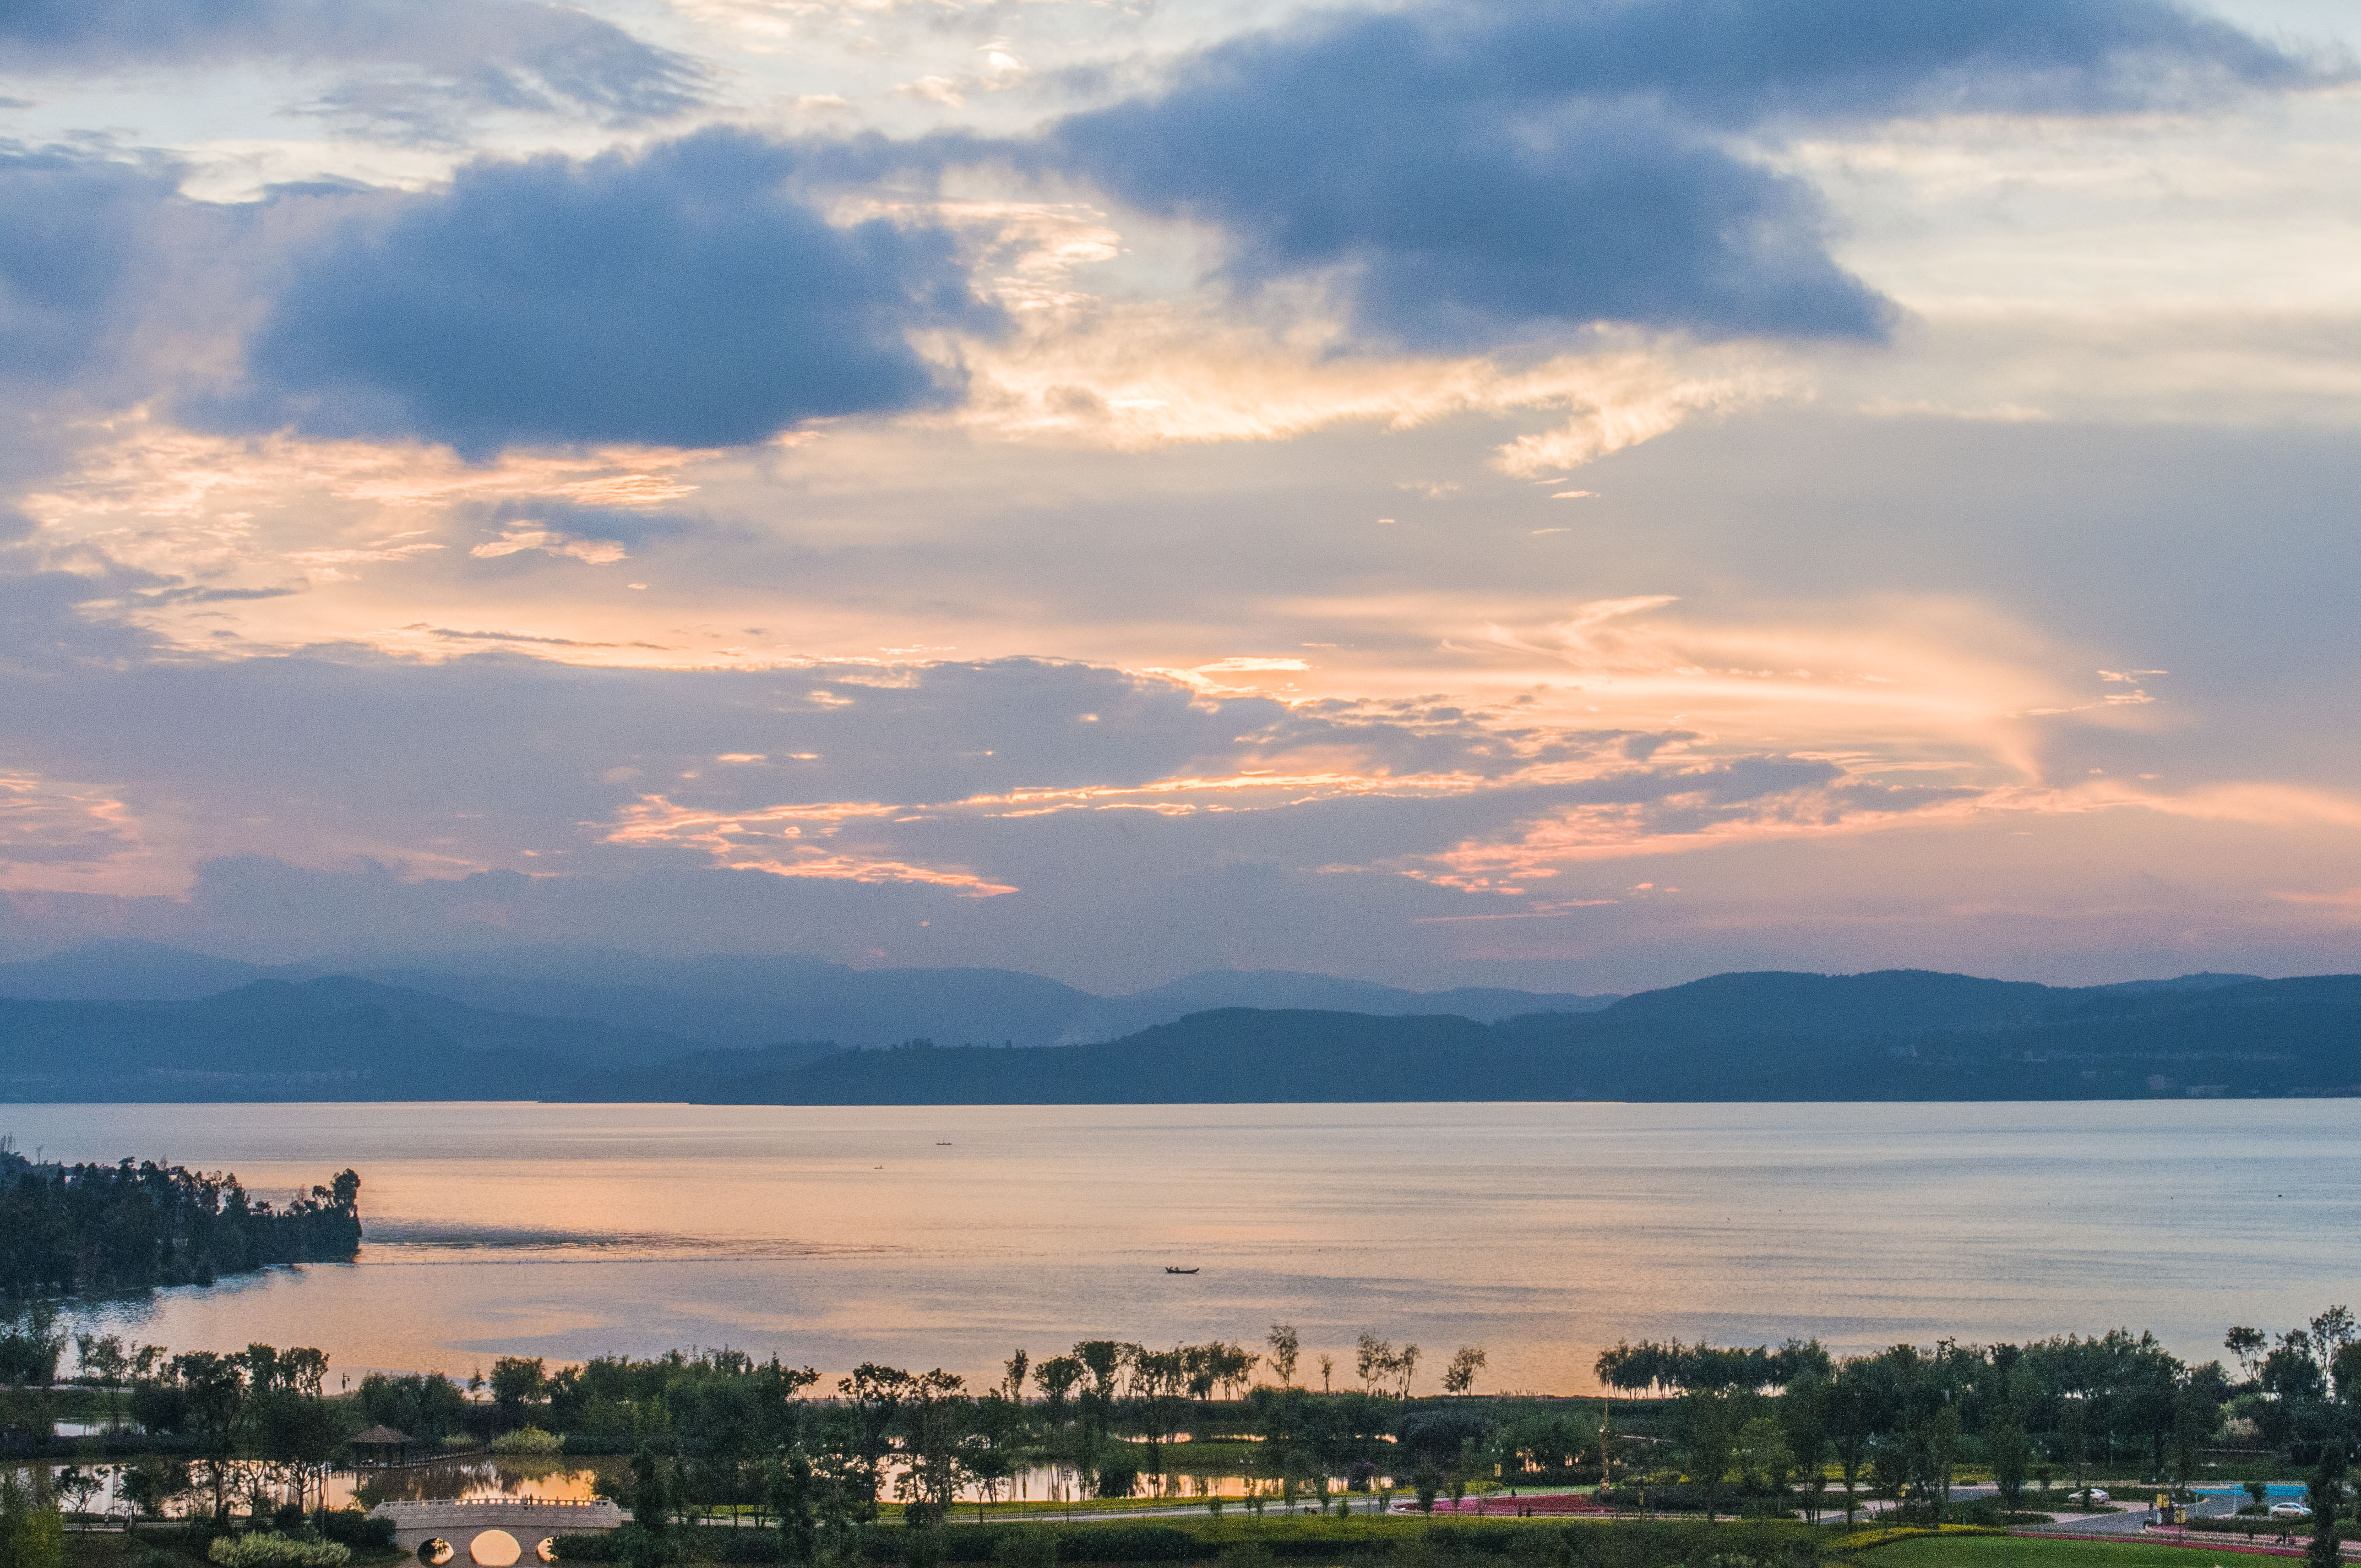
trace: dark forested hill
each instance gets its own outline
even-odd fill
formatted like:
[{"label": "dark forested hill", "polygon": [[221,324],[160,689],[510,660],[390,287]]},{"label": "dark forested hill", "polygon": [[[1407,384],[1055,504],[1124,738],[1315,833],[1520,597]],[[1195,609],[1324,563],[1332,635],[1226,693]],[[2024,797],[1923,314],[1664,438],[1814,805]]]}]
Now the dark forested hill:
[{"label": "dark forested hill", "polygon": [[[1493,1037],[1486,1025],[1454,1016],[1388,1017],[1356,1014],[1232,1009],[1201,1014],[1108,1044],[1029,1048],[912,1046],[838,1054],[803,1064],[737,1062],[722,1052],[700,1058],[697,1075],[674,1074],[672,1098],[755,1103],[962,1103],[1240,1102],[1303,1100],[1391,1101],[1469,1097],[1427,1076],[1454,1048],[1480,1049]],[[593,1080],[578,1091],[585,1098],[607,1098],[605,1084]]]},{"label": "dark forested hill", "polygon": [[[1488,1025],[1452,1016],[1379,1017],[1335,1012],[1224,1010],[1201,1014],[1105,1044],[1025,1050],[923,1047],[843,1053],[802,1064],[714,1052],[667,1075],[674,1097],[719,1102],[805,1103],[1173,1102],[1496,1100],[1792,1101],[2100,1098],[2361,1093],[2361,976],[2247,981],[2201,987],[2065,990],[1914,971],[1856,976],[1733,975],[1631,998],[1596,1014],[1540,1014]],[[574,1091],[585,1098],[621,1097],[596,1078]]]}]

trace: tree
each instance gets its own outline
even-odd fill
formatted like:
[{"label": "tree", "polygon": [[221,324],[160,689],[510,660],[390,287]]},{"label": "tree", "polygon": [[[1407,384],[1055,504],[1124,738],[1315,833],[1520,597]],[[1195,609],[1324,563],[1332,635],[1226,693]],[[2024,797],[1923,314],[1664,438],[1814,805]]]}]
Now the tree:
[{"label": "tree", "polygon": [[495,1406],[504,1426],[513,1427],[522,1423],[524,1404],[542,1396],[547,1387],[544,1359],[504,1356],[495,1359],[489,1382]]},{"label": "tree", "polygon": [[2032,1446],[2014,1408],[2006,1406],[1986,1425],[1985,1448],[2004,1512],[2019,1512],[2024,1490],[2032,1462]]},{"label": "tree", "polygon": [[62,1568],[64,1561],[64,1536],[60,1511],[21,1472],[0,1470],[0,1568]]},{"label": "tree", "polygon": [[1420,1347],[1414,1343],[1406,1343],[1389,1358],[1389,1368],[1399,1379],[1397,1389],[1398,1397],[1406,1399],[1410,1398],[1415,1369],[1421,1354]]},{"label": "tree", "polygon": [[1084,1375],[1085,1369],[1078,1357],[1067,1355],[1047,1359],[1033,1368],[1034,1381],[1043,1395],[1047,1422],[1053,1432],[1062,1425],[1065,1401],[1071,1392]]},{"label": "tree", "polygon": [[2185,1489],[2202,1463],[2204,1445],[2211,1440],[2220,1422],[2220,1409],[2202,1387],[2191,1386],[2179,1389],[2174,1399],[2170,1450],[2171,1478],[2176,1488]]},{"label": "tree", "polygon": [[207,1352],[192,1352],[175,1356],[170,1365],[186,1396],[189,1417],[203,1442],[208,1487],[212,1494],[216,1524],[227,1522],[228,1491],[232,1476],[230,1464],[235,1436],[245,1410],[247,1359]]},{"label": "tree", "polygon": [[2336,1568],[2341,1562],[2336,1511],[2343,1499],[2343,1478],[2348,1461],[2341,1444],[2332,1441],[2322,1442],[2317,1468],[2310,1483],[2307,1501],[2312,1510],[2312,1534],[2307,1557],[2312,1568]]},{"label": "tree", "polygon": [[1025,1350],[1019,1346],[1005,1364],[1005,1376],[1002,1387],[1006,1396],[1011,1401],[1022,1405],[1023,1392],[1030,1359]]},{"label": "tree", "polygon": [[1383,1377],[1393,1368],[1395,1357],[1390,1343],[1364,1330],[1357,1337],[1356,1350],[1356,1372],[1366,1392],[1374,1394]]},{"label": "tree", "polygon": [[2342,1345],[2329,1361],[2329,1372],[2336,1397],[2349,1404],[2361,1403],[2361,1340]]},{"label": "tree", "polygon": [[2072,1493],[2086,1492],[2088,1468],[2091,1456],[2090,1431],[2090,1401],[2079,1397],[2065,1400],[2061,1409],[2059,1430],[2064,1438]]},{"label": "tree", "polygon": [[906,1464],[895,1486],[905,1503],[905,1520],[914,1528],[932,1528],[942,1523],[958,1491],[963,1467],[968,1401],[962,1378],[938,1368],[908,1379],[901,1396],[902,1450]]},{"label": "tree", "polygon": [[2267,1337],[2262,1331],[2252,1327],[2234,1326],[2227,1332],[2224,1343],[2237,1363],[2246,1379],[2250,1382],[2257,1377],[2260,1361],[2268,1346]]},{"label": "tree", "polygon": [[1850,1528],[1856,1512],[1856,1489],[1869,1461],[1875,1430],[1874,1406],[1859,1365],[1850,1363],[1839,1371],[1828,1396],[1828,1429],[1845,1493],[1846,1524]]},{"label": "tree", "polygon": [[1323,1353],[1318,1358],[1318,1365],[1321,1374],[1323,1395],[1332,1391],[1332,1377],[1334,1365],[1333,1356]]},{"label": "tree", "polygon": [[21,1305],[0,1304],[0,1384],[47,1389],[54,1380],[69,1336],[58,1326],[56,1310],[46,1301],[35,1300]]},{"label": "tree", "polygon": [[1794,1464],[1801,1473],[1806,1490],[1806,1505],[1808,1519],[1817,1524],[1827,1481],[1823,1462],[1830,1442],[1829,1426],[1832,1388],[1825,1374],[1806,1372],[1790,1383],[1778,1402],[1778,1415]]},{"label": "tree", "polygon": [[1093,1435],[1103,1435],[1110,1425],[1117,1376],[1125,1363],[1126,1345],[1113,1340],[1093,1340],[1077,1343],[1072,1352],[1090,1375],[1093,1383],[1082,1404],[1086,1415],[1093,1417]]},{"label": "tree", "polygon": [[1213,1369],[1216,1379],[1227,1391],[1232,1398],[1242,1398],[1250,1384],[1254,1368],[1261,1360],[1260,1355],[1246,1351],[1242,1344],[1216,1343],[1213,1348]]},{"label": "tree", "polygon": [[1443,1377],[1443,1385],[1447,1393],[1456,1396],[1465,1396],[1472,1392],[1477,1373],[1487,1365],[1487,1353],[1481,1345],[1463,1345],[1455,1354]]},{"label": "tree", "polygon": [[51,1484],[66,1506],[66,1512],[85,1513],[91,1500],[105,1488],[104,1479],[95,1473],[73,1464],[55,1474]]},{"label": "tree", "polygon": [[139,1517],[159,1518],[169,1504],[192,1490],[192,1478],[187,1463],[152,1454],[141,1457],[122,1471],[121,1490],[131,1515],[126,1530],[136,1530]]},{"label": "tree", "polygon": [[1680,1397],[1679,1421],[1686,1467],[1691,1478],[1705,1491],[1708,1521],[1715,1518],[1722,1487],[1730,1468],[1737,1440],[1739,1423],[1733,1398],[1719,1392],[1697,1390]]},{"label": "tree", "polygon": [[811,1462],[800,1450],[791,1452],[771,1466],[765,1478],[764,1500],[775,1520],[782,1563],[788,1568],[805,1568],[815,1560],[818,1545],[818,1509],[817,1500],[818,1486]]},{"label": "tree", "polygon": [[839,1392],[852,1418],[851,1452],[864,1475],[868,1497],[873,1504],[883,1481],[883,1463],[892,1445],[893,1423],[914,1381],[906,1371],[867,1362],[839,1382]]},{"label": "tree", "polygon": [[1926,1451],[1936,1492],[1938,1521],[1949,1508],[1951,1483],[1962,1432],[1962,1424],[1956,1404],[1947,1402],[1927,1424]]},{"label": "tree", "polygon": [[1475,1438],[1463,1438],[1447,1474],[1447,1485],[1455,1510],[1464,1500],[1470,1483],[1477,1472],[1478,1464]]},{"label": "tree", "polygon": [[1738,1429],[1731,1456],[1745,1488],[1752,1494],[1784,1497],[1795,1462],[1781,1423],[1771,1416],[1758,1416],[1745,1421]]},{"label": "tree", "polygon": [[679,1498],[676,1481],[666,1464],[649,1448],[642,1445],[632,1458],[627,1489],[631,1524],[620,1535],[616,1561],[624,1568],[672,1568],[685,1557],[685,1545],[672,1527]]},{"label": "tree", "polygon": [[1273,1323],[1266,1341],[1270,1348],[1269,1363],[1273,1371],[1278,1375],[1281,1388],[1291,1387],[1301,1350],[1299,1335],[1293,1324]]},{"label": "tree", "polygon": [[2361,1338],[2361,1323],[2348,1307],[2334,1305],[2311,1321],[2309,1327],[2313,1356],[2324,1366],[2331,1364],[2342,1347]]}]

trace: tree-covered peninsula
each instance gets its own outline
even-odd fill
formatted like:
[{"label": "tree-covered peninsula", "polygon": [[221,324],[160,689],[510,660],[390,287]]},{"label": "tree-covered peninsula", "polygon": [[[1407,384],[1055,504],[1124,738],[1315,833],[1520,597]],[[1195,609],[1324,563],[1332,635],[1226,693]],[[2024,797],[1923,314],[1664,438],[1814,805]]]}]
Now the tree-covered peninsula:
[{"label": "tree-covered peninsula", "polygon": [[0,1295],[17,1298],[209,1283],[217,1277],[285,1263],[350,1260],[358,1252],[363,1232],[357,1204],[360,1178],[350,1169],[280,1204],[253,1197],[232,1174],[206,1173],[126,1158],[115,1165],[38,1163],[0,1142]]}]

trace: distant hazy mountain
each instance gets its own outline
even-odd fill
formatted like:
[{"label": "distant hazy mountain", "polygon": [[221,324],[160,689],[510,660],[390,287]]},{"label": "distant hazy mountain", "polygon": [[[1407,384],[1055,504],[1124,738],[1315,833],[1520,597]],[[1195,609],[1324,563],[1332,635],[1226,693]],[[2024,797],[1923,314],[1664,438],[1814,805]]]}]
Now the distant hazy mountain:
[{"label": "distant hazy mountain", "polygon": [[187,1001],[215,994],[268,976],[272,972],[262,966],[194,953],[145,941],[97,940],[37,959],[0,963],[0,997],[47,1000],[139,1001]]},{"label": "distant hazy mountain", "polygon": [[[658,1032],[624,1030],[584,1020],[542,1018],[469,1008],[448,1000],[342,976],[297,983],[268,979],[198,1001],[123,1003],[0,1000],[0,1101],[158,1101],[534,1098],[561,1091],[588,1069],[674,1060],[694,1053],[697,1041]],[[781,1047],[780,1060],[809,1059],[832,1047]]]},{"label": "distant hazy mountain", "polygon": [[1151,990],[1104,1001],[1060,1043],[1074,1044],[1115,1037],[1201,1012],[1230,1008],[1348,1012],[1373,1015],[1451,1014],[1483,1022],[1539,1012],[1592,1012],[1614,1003],[1618,996],[1538,993],[1510,990],[1467,988],[1438,992],[1418,992],[1330,976],[1278,970],[1208,970],[1192,974]]},{"label": "distant hazy mountain", "polygon": [[796,955],[712,955],[675,959],[595,948],[499,949],[477,954],[256,966],[139,942],[93,943],[33,961],[0,965],[0,996],[64,1000],[188,1001],[265,979],[301,981],[346,975],[494,1013],[588,1021],[625,1031],[653,1031],[714,1047],[755,1047],[784,1041],[830,1041],[850,1047],[910,1041],[1035,1046],[1106,1039],[1216,1007],[1322,1008],[1382,1014],[1455,1013],[1484,1021],[1539,1011],[1578,1011],[1605,1005],[1615,999],[1484,989],[1422,993],[1326,976],[1279,971],[1206,971],[1131,996],[1100,997],[1038,976],[994,969],[886,969],[864,970]]},{"label": "distant hazy mountain", "polygon": [[234,1101],[528,1098],[578,1072],[557,1057],[463,1047],[430,1025],[379,1006],[277,981],[264,981],[203,1001],[165,1003],[0,1000],[0,1097],[12,1101]]}]

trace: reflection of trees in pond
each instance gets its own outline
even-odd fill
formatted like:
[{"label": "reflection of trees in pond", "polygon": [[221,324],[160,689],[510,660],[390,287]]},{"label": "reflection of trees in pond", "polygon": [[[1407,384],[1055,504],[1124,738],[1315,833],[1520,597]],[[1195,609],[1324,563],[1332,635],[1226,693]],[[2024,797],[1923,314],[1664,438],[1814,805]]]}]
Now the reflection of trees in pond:
[{"label": "reflection of trees in pond", "polygon": [[601,1464],[610,1466],[620,1461],[593,1462],[544,1457],[502,1458],[495,1460],[476,1459],[368,1471],[350,1487],[350,1499],[364,1509],[387,1501],[449,1501],[471,1498],[523,1497],[579,1501],[593,1500]]}]

